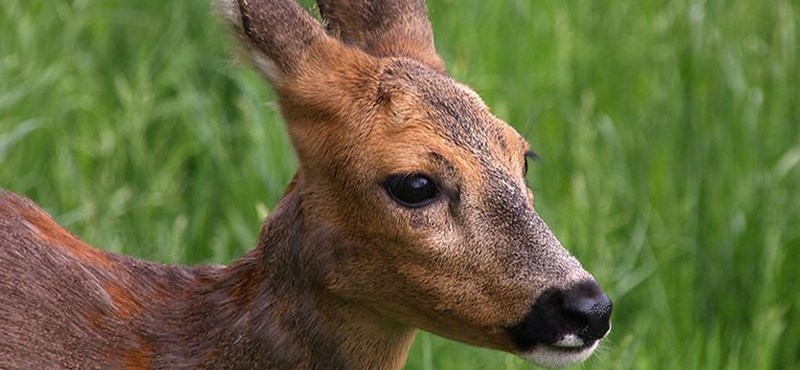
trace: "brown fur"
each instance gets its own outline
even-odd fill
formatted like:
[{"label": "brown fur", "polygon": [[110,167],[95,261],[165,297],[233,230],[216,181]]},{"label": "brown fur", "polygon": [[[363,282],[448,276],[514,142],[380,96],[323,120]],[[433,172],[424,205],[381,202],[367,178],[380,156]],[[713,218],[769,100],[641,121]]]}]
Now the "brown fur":
[{"label": "brown fur", "polygon": [[[591,276],[564,250],[532,207],[533,195],[525,186],[523,171],[527,143],[511,127],[494,116],[475,93],[447,76],[434,47],[423,1],[319,0],[329,34],[298,5],[290,0],[219,0],[219,5],[258,68],[275,87],[299,161],[298,172],[283,198],[262,227],[256,248],[230,267],[204,266],[192,268],[154,264],[95,250],[67,232],[32,202],[8,192],[0,192],[0,368],[97,369],[396,369],[402,367],[417,327],[466,343],[508,351],[516,351],[505,329],[522,320],[539,295],[547,289],[563,287]],[[407,209],[392,201],[381,184],[387,176],[400,173],[424,173],[436,180],[442,194],[439,200],[419,209]]]},{"label": "brown fur", "polygon": [[107,268],[111,267],[110,262],[104,253],[87,245],[59,225],[40,209],[33,207],[24,200],[13,198],[8,198],[6,206],[10,212],[14,212],[21,218],[21,222],[38,241],[47,245],[64,249],[68,253],[73,256],[88,264]]}]

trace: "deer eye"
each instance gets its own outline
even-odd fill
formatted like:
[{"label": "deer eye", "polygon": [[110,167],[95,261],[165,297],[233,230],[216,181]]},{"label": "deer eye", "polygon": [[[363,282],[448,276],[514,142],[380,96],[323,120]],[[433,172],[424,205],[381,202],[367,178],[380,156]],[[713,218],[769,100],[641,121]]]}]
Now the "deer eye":
[{"label": "deer eye", "polygon": [[528,172],[529,165],[528,162],[528,158],[527,155],[524,159],[524,165],[523,176],[527,176]]},{"label": "deer eye", "polygon": [[529,159],[538,162],[540,158],[535,152],[531,151],[527,151],[524,155],[525,162],[524,163],[524,171],[522,175],[527,176],[528,171],[529,163],[528,164]]},{"label": "deer eye", "polygon": [[400,174],[390,176],[385,180],[383,185],[393,200],[404,207],[415,208],[424,206],[435,200],[439,193],[439,189],[433,180],[426,176],[421,174]]}]

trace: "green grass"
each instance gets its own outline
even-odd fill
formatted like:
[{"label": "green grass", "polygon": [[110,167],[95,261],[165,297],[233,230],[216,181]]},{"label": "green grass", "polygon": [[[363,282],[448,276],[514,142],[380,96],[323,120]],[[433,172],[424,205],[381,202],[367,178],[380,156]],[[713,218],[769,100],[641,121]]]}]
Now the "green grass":
[{"label": "green grass", "polygon": [[[583,367],[595,369],[800,369],[800,5],[795,0],[559,1],[439,1],[429,3],[440,51],[454,77],[475,87],[497,114],[521,130],[543,158],[530,175],[539,210],[563,242],[592,271],[615,302],[614,329],[598,355]],[[229,62],[230,39],[212,17],[205,2],[5,0],[0,17],[0,186],[31,197],[92,245],[152,260],[183,263],[230,262],[253,245],[259,222],[277,200],[294,171],[295,162],[270,91],[255,73]],[[408,369],[527,369],[531,366],[510,355],[465,346],[423,333],[411,351]]]}]

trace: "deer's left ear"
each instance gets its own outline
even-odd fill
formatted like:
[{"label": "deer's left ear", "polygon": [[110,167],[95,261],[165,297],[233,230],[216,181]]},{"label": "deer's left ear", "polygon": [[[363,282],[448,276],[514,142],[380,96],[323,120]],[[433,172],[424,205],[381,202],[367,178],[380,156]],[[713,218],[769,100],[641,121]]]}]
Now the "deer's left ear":
[{"label": "deer's left ear", "polygon": [[214,0],[217,9],[233,28],[250,61],[274,87],[284,110],[295,106],[313,112],[329,114],[348,108],[348,98],[358,98],[354,94],[362,93],[370,81],[361,81],[372,75],[366,71],[377,69],[375,59],[355,48],[345,46],[337,40],[327,35],[321,25],[293,0]]},{"label": "deer's left ear", "polygon": [[375,57],[406,57],[424,64],[438,72],[445,73],[445,67],[435,49],[432,27],[428,18],[424,0],[317,0],[320,10],[330,34],[348,44],[356,46]]}]

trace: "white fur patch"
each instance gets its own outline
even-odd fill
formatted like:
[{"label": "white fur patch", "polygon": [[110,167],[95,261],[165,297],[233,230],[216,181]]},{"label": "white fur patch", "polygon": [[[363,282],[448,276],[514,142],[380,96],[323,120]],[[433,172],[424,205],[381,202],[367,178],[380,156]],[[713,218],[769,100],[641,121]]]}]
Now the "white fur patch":
[{"label": "white fur patch", "polygon": [[272,59],[268,57],[258,50],[253,47],[248,47],[248,53],[252,62],[257,69],[263,74],[265,78],[272,82],[276,82],[279,76],[279,72],[277,67]]},{"label": "white fur patch", "polygon": [[568,348],[579,347],[584,345],[584,341],[576,335],[572,334],[567,334],[554,344],[554,346]]},{"label": "white fur patch", "polygon": [[561,368],[575,365],[589,358],[598,346],[598,342],[595,342],[594,344],[583,349],[576,349],[579,347],[560,347],[538,344],[531,350],[525,353],[518,354],[523,358],[534,363],[539,366],[550,368]]}]

